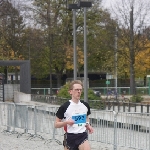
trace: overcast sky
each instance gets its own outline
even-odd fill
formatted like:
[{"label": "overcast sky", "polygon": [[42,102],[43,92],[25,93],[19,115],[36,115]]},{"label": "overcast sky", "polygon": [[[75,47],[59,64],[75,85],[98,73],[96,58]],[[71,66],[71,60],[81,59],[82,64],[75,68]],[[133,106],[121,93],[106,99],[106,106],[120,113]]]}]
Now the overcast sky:
[{"label": "overcast sky", "polygon": [[[102,0],[102,3],[105,7],[109,8],[112,5],[115,4],[115,3],[120,1],[121,2],[122,0]],[[140,0],[141,2],[143,2],[143,3],[149,3],[150,2],[150,0]],[[132,0],[128,0],[128,1],[132,1]],[[136,3],[136,0],[135,0]],[[137,0],[137,1],[139,1]],[[133,1],[134,1],[134,0]]]},{"label": "overcast sky", "polygon": [[[128,9],[125,9],[128,11],[129,9],[129,6],[131,5],[128,5],[128,4],[132,4],[130,3],[134,1],[135,2],[134,5],[134,16],[136,19],[136,24],[140,22],[141,20],[140,16],[141,17],[143,17],[145,15],[145,17],[144,22],[143,22],[145,25],[146,27],[147,25],[150,26],[150,16],[149,18],[150,10],[150,0],[106,0],[102,0],[102,5],[109,10],[110,9],[111,16],[114,17],[113,14],[112,7],[114,8],[116,8],[112,6],[116,6],[116,3],[121,9],[122,7],[122,1],[127,2],[127,4],[128,6],[127,7]],[[139,8],[141,8],[141,12],[140,12],[141,14],[138,14],[139,10]],[[117,4],[120,3],[120,5]],[[144,15],[142,16],[142,13]],[[142,4],[143,6],[140,5]],[[121,20],[121,17],[120,18]]]},{"label": "overcast sky", "polygon": [[116,0],[102,0],[103,7],[104,6],[107,8],[109,8],[111,5],[112,4],[116,2]]}]

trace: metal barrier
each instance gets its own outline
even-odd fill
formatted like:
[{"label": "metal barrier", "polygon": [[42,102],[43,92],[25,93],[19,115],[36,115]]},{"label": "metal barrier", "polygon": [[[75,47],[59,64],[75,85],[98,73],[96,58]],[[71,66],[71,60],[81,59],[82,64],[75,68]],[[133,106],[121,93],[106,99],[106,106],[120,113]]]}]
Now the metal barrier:
[{"label": "metal barrier", "polygon": [[105,143],[114,145],[114,149],[117,149],[118,145],[120,147],[124,147],[142,150],[146,150],[150,149],[150,132],[149,134],[150,128],[150,114],[146,113],[139,113],[125,112],[127,113],[122,112],[108,111],[94,111],[93,109],[91,117],[91,123],[95,130],[95,134],[89,135],[89,140],[99,141]]},{"label": "metal barrier", "polygon": [[[90,116],[90,122],[94,129],[94,133],[89,135],[89,140],[92,141],[99,142],[112,145],[114,150],[117,150],[118,147],[130,148],[140,150],[150,150],[150,113],[122,112],[109,111],[90,110],[93,112]],[[40,138],[46,142],[56,141],[58,144],[62,144],[63,137],[64,133],[63,128],[57,129],[54,128],[55,115],[57,111],[58,107],[40,106],[36,106],[20,104],[9,103],[5,103],[1,102],[0,105],[0,125],[6,127],[5,131],[16,134],[18,138],[24,134],[28,134],[30,136],[27,138]]]},{"label": "metal barrier", "polygon": [[15,132],[15,126],[14,122],[15,114],[15,104],[13,103],[4,103],[4,107],[5,115],[7,122],[6,121],[7,130],[6,128],[5,132]]},{"label": "metal barrier", "polygon": [[7,124],[7,118],[6,113],[7,115],[6,110],[8,109],[5,109],[5,103],[1,102],[0,103],[0,125],[2,126],[6,126]]},{"label": "metal barrier", "polygon": [[32,94],[31,96],[31,100],[34,101],[42,102],[47,103],[56,104],[57,102],[57,97],[56,96],[42,95]]}]

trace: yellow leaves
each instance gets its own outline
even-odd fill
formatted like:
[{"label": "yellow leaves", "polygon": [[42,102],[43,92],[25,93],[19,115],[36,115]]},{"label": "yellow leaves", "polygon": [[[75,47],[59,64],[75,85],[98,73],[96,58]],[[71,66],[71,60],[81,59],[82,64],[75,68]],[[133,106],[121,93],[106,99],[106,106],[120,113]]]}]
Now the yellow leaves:
[{"label": "yellow leaves", "polygon": [[74,69],[73,68],[73,64],[72,63],[67,61],[66,65],[68,70]]},{"label": "yellow leaves", "polygon": [[15,56],[15,52],[12,50],[9,51],[10,58],[14,58]]},{"label": "yellow leaves", "polygon": [[[66,60],[65,58],[66,64],[66,68],[69,69],[73,69],[74,65],[73,67],[73,56],[74,58],[73,54],[74,56],[74,51],[72,46],[68,45],[66,47],[65,45],[66,51]],[[80,65],[84,64],[84,57],[83,53],[79,47],[76,48],[77,52],[77,64]]]},{"label": "yellow leaves", "polygon": [[77,53],[78,57],[78,60],[79,64],[83,65],[84,63],[84,55],[80,48],[78,47],[77,46],[77,51],[78,55]]},{"label": "yellow leaves", "polygon": [[[117,59],[117,68],[118,76],[124,78],[125,76],[126,73],[129,77],[130,72],[129,74],[129,61],[128,56],[129,58],[129,51],[128,53],[129,49],[127,48],[122,48],[124,49],[120,49],[118,52]],[[115,64],[115,61],[114,59],[114,63]],[[114,67],[116,66],[114,65]]]},{"label": "yellow leaves", "polygon": [[20,60],[24,60],[23,56],[21,55],[19,55],[18,59]]},{"label": "yellow leaves", "polygon": [[66,60],[65,58],[66,64],[66,68],[69,69],[73,69],[73,49],[70,45],[66,45],[65,47],[66,51]]},{"label": "yellow leaves", "polygon": [[24,60],[23,56],[21,55],[18,56],[17,54],[18,53],[13,50],[8,46],[6,47],[10,49],[7,51],[2,50],[4,49],[0,49],[0,51],[3,55],[3,58],[1,59],[10,60]]},{"label": "yellow leaves", "polygon": [[148,49],[138,52],[137,56],[135,58],[135,69],[139,77],[147,75],[147,74],[150,69],[150,47],[146,48]]},{"label": "yellow leaves", "polygon": [[20,66],[16,66],[17,69],[20,70]]}]

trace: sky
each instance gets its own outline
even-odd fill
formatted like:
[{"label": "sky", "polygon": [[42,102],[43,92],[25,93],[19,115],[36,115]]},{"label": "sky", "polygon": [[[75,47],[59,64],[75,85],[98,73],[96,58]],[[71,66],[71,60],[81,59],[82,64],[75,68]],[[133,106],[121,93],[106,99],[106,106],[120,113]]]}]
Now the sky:
[{"label": "sky", "polygon": [[[126,1],[127,3],[128,4],[133,1],[135,1],[134,6],[134,18],[136,18],[137,19],[135,24],[139,24],[140,22],[138,21],[142,21],[139,19],[141,18],[139,17],[144,18],[143,16],[145,15],[145,19],[144,22],[145,26],[150,26],[150,16],[149,18],[150,10],[150,0],[102,0],[102,5],[109,10],[110,9],[111,16],[114,17],[113,14],[112,8],[111,6],[118,4],[120,1],[120,6],[118,7],[122,8],[122,1]],[[140,8],[142,7],[140,14],[138,14],[139,10],[139,8]],[[126,12],[131,10],[128,9],[125,10]],[[141,3],[142,4],[144,5],[140,7],[139,7]],[[127,7],[129,8],[129,4]],[[112,7],[114,8],[116,7]]]},{"label": "sky", "polygon": [[[107,8],[109,10],[110,9],[111,16],[112,18],[116,18],[115,17],[114,15],[112,10],[111,12],[112,9],[111,6],[112,6],[119,2],[121,3],[123,1],[130,1],[128,2],[133,1],[134,1],[134,0],[102,0],[102,6],[103,4],[104,8]],[[19,1],[20,2],[30,2],[33,0],[11,0],[17,2]],[[135,1],[136,2],[141,1],[143,3],[149,2],[150,4],[150,0],[135,0]],[[148,20],[147,22],[150,26],[150,18],[148,15],[147,21]],[[149,15],[150,13],[150,8],[148,13]],[[121,4],[119,7],[121,8]]]},{"label": "sky", "polygon": [[112,2],[116,0],[103,0],[102,3],[106,8],[109,8],[111,5],[111,3],[114,3]]},{"label": "sky", "polygon": [[[113,4],[115,4],[115,3],[120,1],[121,2],[122,0],[102,0],[102,3],[104,5],[104,7],[106,7],[106,8],[110,8],[111,4],[113,5]],[[141,2],[143,2],[143,3],[145,2],[145,3],[150,2],[149,0],[141,0]],[[128,1],[132,1],[132,0],[128,0]],[[134,0],[133,1],[134,1]],[[135,0],[136,1],[136,0]]]}]

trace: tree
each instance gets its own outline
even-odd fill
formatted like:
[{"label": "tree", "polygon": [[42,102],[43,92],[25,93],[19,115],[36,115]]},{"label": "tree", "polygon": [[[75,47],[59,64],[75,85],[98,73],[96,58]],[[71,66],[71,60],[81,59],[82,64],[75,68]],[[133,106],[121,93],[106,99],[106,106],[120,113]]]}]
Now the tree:
[{"label": "tree", "polygon": [[[53,1],[47,0],[49,1],[43,0],[35,0],[34,3],[34,7],[35,7],[34,11],[37,24],[41,26],[45,32],[45,40],[47,44],[47,46],[46,50],[49,49],[49,61],[48,67],[49,65],[50,79],[50,89],[52,89],[52,73],[54,69],[56,74],[57,74],[58,80],[58,84],[60,87],[60,83],[59,83],[61,75],[64,70],[64,66],[65,52],[66,51],[65,46],[67,46],[67,40],[68,34],[66,34],[67,25],[63,25],[64,21],[66,18],[65,5],[64,1],[58,0],[60,1]],[[62,62],[58,65],[58,60]],[[56,63],[55,59],[56,57],[57,61]],[[58,53],[61,52],[61,54]],[[65,35],[64,33],[65,31]],[[60,58],[61,56],[61,60]]]},{"label": "tree", "polygon": [[[147,17],[149,13],[149,5],[144,1],[139,1],[129,0],[131,1],[122,0],[121,3],[116,3],[114,10],[115,13],[114,14],[115,18],[117,18],[119,25],[120,30],[119,31],[119,46],[118,53],[121,53],[128,61],[130,65],[129,64],[130,76],[130,93],[132,94],[136,94],[135,75],[136,74],[135,69],[135,58],[139,51],[141,51],[146,48],[146,38],[142,37],[139,37],[138,32],[140,30],[147,25]],[[141,41],[143,41],[143,44],[141,44]],[[124,50],[127,49],[129,50]]]},{"label": "tree", "polygon": [[[22,47],[22,43],[21,39],[23,30],[25,26],[23,22],[23,17],[19,14],[18,10],[13,7],[11,3],[8,2],[10,1],[3,1],[3,3],[0,10],[1,10],[1,34],[4,41],[5,39],[5,43],[7,43],[7,45],[8,46],[4,45],[3,48],[8,47],[6,46],[10,47],[14,52],[17,57],[19,54],[19,52]],[[18,52],[18,55],[17,54]]]},{"label": "tree", "polygon": [[[111,19],[110,13],[106,10],[103,9],[101,5],[101,1],[94,1],[94,5],[91,8],[87,9],[87,17],[86,22],[87,20],[87,43],[88,63],[88,71],[106,72],[110,71],[109,72],[113,69],[110,62],[113,60],[114,52],[114,31],[117,24],[115,20],[113,19]],[[77,44],[83,52],[83,11],[81,8],[80,14],[77,18]],[[83,64],[79,64],[78,67],[79,72],[83,71]]]},{"label": "tree", "polygon": [[24,39],[22,39],[26,42],[24,42],[24,46],[22,50],[21,51],[24,58],[25,59],[30,59],[31,65],[31,73],[34,77],[39,78],[47,77],[47,76],[49,73],[49,69],[45,68],[43,68],[41,64],[43,63],[43,65],[45,64],[44,59],[45,61],[45,56],[43,56],[43,52],[44,52],[46,46],[45,41],[44,34],[45,36],[44,31],[43,31],[39,29],[28,27],[28,28],[24,30]]},{"label": "tree", "polygon": [[137,76],[142,78],[146,76],[148,74],[150,74],[150,40],[148,46],[147,44],[147,49],[140,51],[138,53],[135,58],[135,69],[137,73]]},{"label": "tree", "polygon": [[[73,50],[72,46],[73,40],[72,16],[72,12],[66,9],[66,3],[61,0],[57,1],[35,0],[34,3],[34,7],[30,8],[34,13],[35,23],[36,28],[43,31],[42,35],[44,39],[40,41],[44,42],[43,47],[40,55],[42,57],[38,59],[38,65],[42,67],[42,72],[37,75],[46,75],[48,70],[50,74],[55,73],[57,74],[57,80],[58,78],[57,86],[60,87],[60,81],[61,75],[65,72],[68,74],[73,71]],[[100,7],[100,1],[96,1],[92,8],[88,9],[87,16],[88,35],[87,39],[88,47],[88,62],[89,70],[98,70],[99,72],[109,70],[111,62],[110,56],[112,58],[114,54],[113,47],[114,43],[112,39],[114,39],[114,30],[116,25],[116,21],[110,18],[110,14],[105,10]],[[77,16],[77,23],[76,27],[77,33],[77,42],[78,64],[78,68],[79,72],[83,71],[83,63],[84,65],[83,58],[83,10],[79,9],[76,14]],[[109,61],[106,60],[109,58]]]},{"label": "tree", "polygon": [[[22,47],[22,32],[24,27],[23,19],[18,10],[14,7],[13,6],[11,2],[7,1],[1,1],[0,10],[0,16],[1,22],[0,26],[1,44],[0,42],[2,53],[3,51],[3,59],[18,59],[22,58],[19,56],[21,55],[20,50]],[[17,70],[20,68],[15,67],[16,69],[15,74],[16,72],[16,83],[18,80]]]}]

